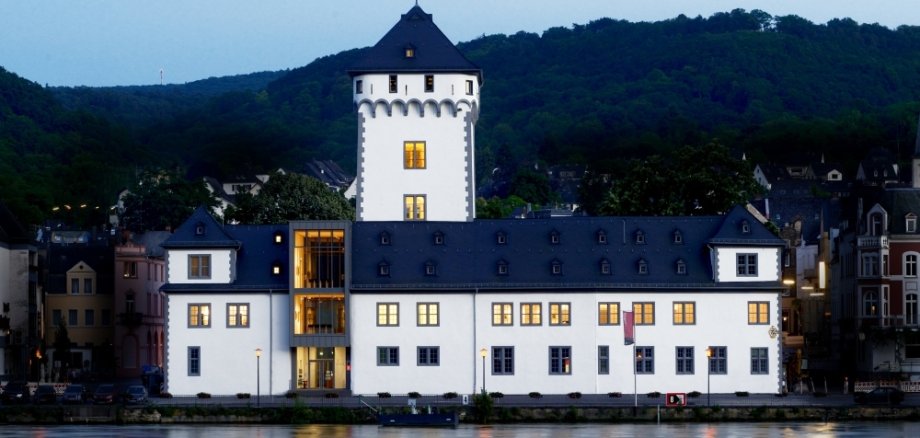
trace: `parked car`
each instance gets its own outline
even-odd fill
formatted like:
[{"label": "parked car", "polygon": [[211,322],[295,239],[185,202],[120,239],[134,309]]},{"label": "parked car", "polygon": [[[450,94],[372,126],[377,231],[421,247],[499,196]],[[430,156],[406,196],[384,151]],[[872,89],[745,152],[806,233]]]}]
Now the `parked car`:
[{"label": "parked car", "polygon": [[4,404],[13,404],[28,403],[30,399],[30,390],[25,382],[9,382],[3,389],[2,397],[1,395],[0,398]]},{"label": "parked car", "polygon": [[57,401],[57,392],[52,385],[39,385],[36,390],[32,397],[33,403],[38,404],[55,404]]},{"label": "parked car", "polygon": [[69,404],[81,404],[87,401],[87,394],[85,386],[81,384],[72,384],[67,386],[63,394],[61,399],[62,403]]},{"label": "parked car", "polygon": [[116,394],[115,388],[113,384],[103,384],[98,386],[93,394],[93,402],[97,404],[112,404],[115,402]]},{"label": "parked car", "polygon": [[896,405],[901,403],[904,398],[904,392],[895,387],[878,387],[868,392],[858,392],[854,394],[855,402],[861,404],[885,404]]},{"label": "parked car", "polygon": [[125,402],[131,404],[135,404],[146,403],[148,400],[148,395],[147,391],[144,386],[138,385],[132,385],[127,388],[124,393],[123,396]]}]

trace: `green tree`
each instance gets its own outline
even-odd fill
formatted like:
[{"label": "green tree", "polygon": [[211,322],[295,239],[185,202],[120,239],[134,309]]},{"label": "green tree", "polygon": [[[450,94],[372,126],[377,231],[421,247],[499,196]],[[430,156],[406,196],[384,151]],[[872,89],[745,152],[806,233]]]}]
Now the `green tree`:
[{"label": "green tree", "polygon": [[137,232],[156,230],[174,229],[187,219],[198,206],[216,207],[219,203],[207,189],[203,181],[190,181],[174,172],[160,171],[145,173],[138,182],[124,198],[121,220],[123,226]]},{"label": "green tree", "polygon": [[256,195],[244,194],[237,195],[236,206],[229,207],[224,215],[227,220],[250,224],[272,224],[283,223],[293,220],[325,220],[354,219],[354,209],[342,194],[331,190],[323,183],[315,178],[293,173],[279,173],[275,172]]},{"label": "green tree", "polygon": [[477,198],[476,203],[476,217],[480,219],[495,219],[508,218],[514,210],[516,208],[527,205],[526,201],[517,196],[512,195],[507,198],[494,197],[490,199],[481,198]]}]

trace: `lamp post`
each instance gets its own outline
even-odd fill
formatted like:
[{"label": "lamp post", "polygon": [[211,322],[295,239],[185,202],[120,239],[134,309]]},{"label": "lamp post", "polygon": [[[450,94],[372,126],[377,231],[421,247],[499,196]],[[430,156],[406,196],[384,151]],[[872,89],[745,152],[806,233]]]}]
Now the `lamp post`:
[{"label": "lamp post", "polygon": [[641,352],[637,352],[635,344],[634,345],[634,365],[633,369],[634,373],[634,406],[637,407],[638,405],[637,376],[637,369],[642,358]]},{"label": "lamp post", "polygon": [[707,359],[707,406],[711,406],[711,394],[710,385],[711,377],[712,359],[713,351],[711,347],[708,347],[705,352]]},{"label": "lamp post", "polygon": [[486,367],[486,363],[487,349],[483,347],[480,351],[480,355],[482,359],[482,386],[481,391],[484,396],[486,393],[485,385]]},{"label": "lamp post", "polygon": [[261,348],[256,348],[255,353],[257,360],[257,407],[260,407],[260,360],[262,352]]}]

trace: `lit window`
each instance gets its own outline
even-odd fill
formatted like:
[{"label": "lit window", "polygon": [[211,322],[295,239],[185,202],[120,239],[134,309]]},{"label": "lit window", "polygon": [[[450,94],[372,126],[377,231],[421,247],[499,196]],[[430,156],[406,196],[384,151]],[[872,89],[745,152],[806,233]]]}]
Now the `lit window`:
[{"label": "lit window", "polygon": [[377,303],[377,326],[399,326],[399,303]]},{"label": "lit window", "polygon": [[137,278],[137,262],[133,261],[127,261],[129,262],[124,262],[123,267],[123,278]]},{"label": "lit window", "polygon": [[417,326],[439,326],[439,303],[417,303]]},{"label": "lit window", "polygon": [[612,302],[608,303],[598,303],[598,325],[619,325],[619,303]]},{"label": "lit window", "polygon": [[636,361],[635,374],[654,374],[654,347],[644,346],[636,347]]},{"label": "lit window", "polygon": [[549,303],[550,319],[549,324],[556,326],[567,326],[571,325],[570,314],[570,310],[571,306],[570,303]]},{"label": "lit window", "polygon": [[425,75],[425,92],[433,92],[434,90],[434,76],[432,75]]},{"label": "lit window", "polygon": [[549,348],[549,374],[556,375],[568,375],[572,373],[571,347],[567,346],[553,346]]},{"label": "lit window", "polygon": [[188,327],[210,327],[210,304],[188,304]]},{"label": "lit window", "polygon": [[389,92],[392,93],[397,93],[398,91],[398,86],[397,75],[389,75]]},{"label": "lit window", "polygon": [[417,365],[422,366],[439,366],[440,357],[439,352],[439,347],[417,347]]},{"label": "lit window", "polygon": [[513,325],[513,303],[492,303],[492,326],[508,326]]},{"label": "lit window", "polygon": [[500,347],[492,347],[492,375],[510,375],[514,374],[514,347],[507,347],[504,346]]},{"label": "lit window", "polygon": [[415,48],[412,46],[407,46],[404,51],[405,57],[406,58],[414,58],[415,56]]},{"label": "lit window", "polygon": [[864,292],[863,299],[863,316],[869,317],[873,317],[878,316],[878,310],[879,298],[877,290],[871,289]]},{"label": "lit window", "polygon": [[694,374],[694,347],[676,347],[676,374]]},{"label": "lit window", "polygon": [[520,307],[521,313],[521,326],[538,326],[542,325],[542,303],[521,303]]},{"label": "lit window", "polygon": [[426,197],[423,195],[404,195],[404,207],[405,219],[408,221],[424,221],[426,217]]},{"label": "lit window", "polygon": [[188,376],[201,376],[201,360],[200,347],[194,346],[192,347],[188,347]]},{"label": "lit window", "polygon": [[737,274],[740,276],[757,276],[757,254],[737,254]]},{"label": "lit window", "polygon": [[426,142],[422,141],[406,141],[404,144],[404,169],[422,169],[426,168]]},{"label": "lit window", "polygon": [[768,361],[768,348],[751,348],[751,374],[769,374]]},{"label": "lit window", "polygon": [[210,255],[188,255],[188,265],[189,269],[188,276],[189,279],[206,279],[210,278]]},{"label": "lit window", "polygon": [[769,323],[769,302],[748,302],[748,324],[764,325]]},{"label": "lit window", "polygon": [[638,303],[633,303],[634,321],[635,325],[654,325],[655,321],[654,308],[655,304],[651,302],[640,302]]},{"label": "lit window", "polygon": [[275,232],[273,236],[273,241],[275,244],[279,244],[283,243],[283,233],[281,232]]},{"label": "lit window", "polygon": [[242,328],[249,327],[249,304],[227,304],[227,327],[236,328]]},{"label": "lit window", "polygon": [[380,366],[399,366],[399,347],[378,347],[377,350],[378,354],[377,365]]},{"label": "lit window", "polygon": [[274,262],[272,266],[272,274],[275,275],[280,275],[282,270],[282,265],[278,262]]},{"label": "lit window", "polygon": [[691,302],[675,302],[673,305],[673,324],[678,325],[691,325],[695,324],[695,303]]}]

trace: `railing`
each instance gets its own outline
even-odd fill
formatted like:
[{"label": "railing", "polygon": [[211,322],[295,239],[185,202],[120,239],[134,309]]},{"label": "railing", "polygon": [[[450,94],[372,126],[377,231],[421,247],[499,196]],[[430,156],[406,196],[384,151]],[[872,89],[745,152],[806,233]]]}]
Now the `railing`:
[{"label": "railing", "polygon": [[889,248],[889,242],[887,236],[859,236],[857,240],[858,240],[858,247],[861,249],[880,248],[885,249]]},{"label": "railing", "polygon": [[920,381],[905,381],[883,380],[879,380],[877,381],[870,381],[866,382],[862,381],[858,381],[854,383],[854,392],[868,392],[878,387],[897,387],[905,392],[920,393]]}]

